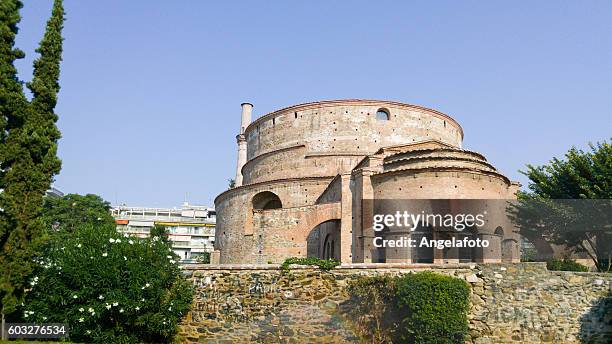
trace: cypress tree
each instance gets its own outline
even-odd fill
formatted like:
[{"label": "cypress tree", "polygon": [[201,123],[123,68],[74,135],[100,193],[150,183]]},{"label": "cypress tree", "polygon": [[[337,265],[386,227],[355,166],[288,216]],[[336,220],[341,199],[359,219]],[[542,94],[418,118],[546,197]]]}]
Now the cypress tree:
[{"label": "cypress tree", "polygon": [[2,57],[1,64],[2,89],[0,95],[0,109],[3,119],[0,123],[3,127],[0,145],[0,187],[4,188],[0,196],[0,299],[2,315],[12,313],[21,301],[34,265],[33,257],[45,231],[44,223],[41,216],[44,195],[51,185],[54,176],[60,171],[61,163],[56,154],[58,141],[60,134],[56,126],[57,116],[54,112],[59,88],[58,82],[62,49],[61,33],[64,20],[64,12],[61,0],[55,0],[50,19],[47,23],[45,34],[36,52],[41,55],[34,63],[34,75],[32,81],[27,84],[32,93],[32,100],[28,102],[24,95],[21,82],[18,80],[13,62],[17,58],[23,57],[23,53],[13,47],[18,23],[20,19],[19,10],[22,6],[21,1],[9,0],[2,0],[0,7],[0,28]]}]

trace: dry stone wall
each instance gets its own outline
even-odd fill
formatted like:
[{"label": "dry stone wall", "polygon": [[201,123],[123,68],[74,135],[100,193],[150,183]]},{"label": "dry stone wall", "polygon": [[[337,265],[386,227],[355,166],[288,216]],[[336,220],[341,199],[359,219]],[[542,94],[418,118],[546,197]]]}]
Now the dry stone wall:
[{"label": "dry stone wall", "polygon": [[467,343],[577,343],[598,338],[603,344],[605,333],[612,336],[612,300],[609,295],[612,276],[608,274],[561,272],[549,272],[542,263],[523,263],[519,264],[468,264],[444,265],[358,264],[342,267],[326,272],[307,267],[298,267],[289,271],[282,271],[275,265],[188,266],[185,270],[197,288],[193,309],[184,320],[179,334],[185,342],[330,343],[360,343],[353,329],[351,313],[343,307],[349,297],[346,290],[349,281],[365,276],[384,274],[400,274],[428,270],[465,279],[471,284],[470,334]]}]

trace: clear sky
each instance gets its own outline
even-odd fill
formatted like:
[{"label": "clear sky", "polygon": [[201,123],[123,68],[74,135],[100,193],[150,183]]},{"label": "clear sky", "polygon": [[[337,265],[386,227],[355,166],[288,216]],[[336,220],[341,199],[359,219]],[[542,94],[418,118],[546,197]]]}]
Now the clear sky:
[{"label": "clear sky", "polygon": [[[465,129],[464,147],[484,154],[493,165],[512,179],[527,182],[518,172],[528,163],[540,164],[562,154],[574,145],[584,149],[589,141],[599,141],[612,137],[612,2],[606,1],[247,1],[176,1],[64,0],[67,16],[59,102],[57,109],[62,137],[58,150],[64,165],[54,184],[66,193],[97,193],[111,202],[139,206],[179,206],[186,196],[191,203],[212,205],[215,196],[227,188],[227,178],[234,178],[236,159],[236,136],[240,121],[240,102],[254,103],[254,117],[297,103],[327,99],[360,98],[393,100],[431,107],[453,116]],[[30,80],[33,54],[51,10],[52,0],[32,0],[26,3],[17,44],[28,56],[17,64],[22,80]]]}]

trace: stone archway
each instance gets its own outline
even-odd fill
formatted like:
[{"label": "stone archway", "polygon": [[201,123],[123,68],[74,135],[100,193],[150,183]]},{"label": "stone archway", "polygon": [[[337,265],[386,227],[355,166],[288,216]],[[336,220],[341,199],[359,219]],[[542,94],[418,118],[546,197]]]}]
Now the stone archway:
[{"label": "stone archway", "polygon": [[335,219],[322,222],[321,224],[315,226],[309,233],[307,239],[307,257],[314,257],[322,259],[328,259],[332,258],[340,261],[341,242],[340,231],[340,219]]}]

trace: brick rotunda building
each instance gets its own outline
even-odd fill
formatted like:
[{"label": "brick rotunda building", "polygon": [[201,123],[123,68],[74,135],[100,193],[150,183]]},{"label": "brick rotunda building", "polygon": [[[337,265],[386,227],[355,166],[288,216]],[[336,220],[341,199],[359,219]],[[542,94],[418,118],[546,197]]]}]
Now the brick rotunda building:
[{"label": "brick rotunda building", "polygon": [[[377,248],[373,246],[372,211],[366,200],[379,199],[513,199],[519,186],[500,173],[479,153],[462,149],[463,129],[453,118],[438,111],[419,106],[389,101],[367,100],[333,100],[294,105],[262,116],[251,123],[252,104],[243,103],[241,127],[238,136],[238,160],[235,186],[216,197],[217,223],[213,263],[278,263],[289,257],[307,257],[334,258],[344,263],[397,262],[439,263],[460,261],[460,257],[448,258],[442,251],[397,253],[397,249]],[[479,262],[516,261],[519,257],[519,234],[510,226],[485,226],[472,235],[491,241],[489,247],[469,256],[466,260]],[[382,232],[387,236],[392,237],[398,233]]]}]

